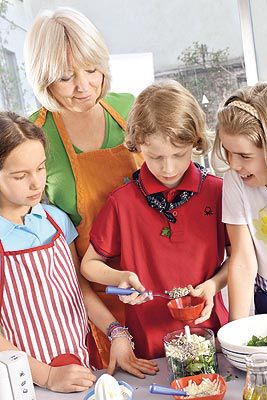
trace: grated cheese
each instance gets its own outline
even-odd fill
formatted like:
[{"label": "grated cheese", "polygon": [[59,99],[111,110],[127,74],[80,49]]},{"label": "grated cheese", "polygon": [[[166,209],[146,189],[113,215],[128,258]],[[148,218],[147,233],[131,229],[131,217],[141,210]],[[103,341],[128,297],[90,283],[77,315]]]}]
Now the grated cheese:
[{"label": "grated cheese", "polygon": [[202,397],[217,394],[221,393],[220,392],[220,386],[221,386],[218,378],[212,381],[208,378],[203,378],[202,382],[198,385],[194,381],[190,380],[188,386],[184,387],[183,390],[186,391],[189,396],[187,397],[188,399],[196,397]]}]

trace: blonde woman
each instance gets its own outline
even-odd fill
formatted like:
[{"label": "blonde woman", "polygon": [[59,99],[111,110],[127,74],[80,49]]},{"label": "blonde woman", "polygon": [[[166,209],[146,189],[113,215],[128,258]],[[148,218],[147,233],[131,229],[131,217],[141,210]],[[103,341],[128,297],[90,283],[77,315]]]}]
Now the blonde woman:
[{"label": "blonde woman", "polygon": [[[67,213],[75,224],[79,234],[76,244],[79,257],[82,258],[89,244],[89,235],[92,222],[110,191],[130,178],[139,165],[141,158],[131,153],[123,146],[125,121],[134,99],[130,94],[107,93],[110,82],[108,50],[98,30],[85,16],[74,10],[66,8],[60,8],[55,11],[45,11],[37,17],[27,35],[25,46],[25,62],[28,79],[42,108],[32,115],[30,119],[37,125],[43,127],[49,143],[49,151],[47,155],[47,180],[46,191],[49,201]],[[102,367],[107,365],[108,359],[109,344],[101,333],[91,326],[101,359],[92,357],[95,365]],[[108,304],[119,320],[124,324],[124,311],[115,299],[109,299]],[[97,285],[94,290],[104,291]]]},{"label": "blonde woman", "polygon": [[226,224],[231,244],[232,253],[230,258],[228,283],[230,306],[230,316],[232,320],[247,316],[248,317],[254,289],[255,313],[267,313],[267,186],[267,165],[266,161],[267,155],[266,149],[267,135],[267,84],[263,83],[240,89],[229,98],[218,112],[217,132],[213,154],[213,160],[215,155],[228,164],[231,169],[225,174],[223,189],[223,220]]}]

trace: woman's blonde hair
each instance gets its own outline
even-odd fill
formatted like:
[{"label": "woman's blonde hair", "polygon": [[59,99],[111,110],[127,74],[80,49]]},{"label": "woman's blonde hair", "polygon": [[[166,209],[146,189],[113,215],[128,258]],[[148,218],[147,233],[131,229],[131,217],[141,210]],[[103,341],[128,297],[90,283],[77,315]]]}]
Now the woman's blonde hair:
[{"label": "woman's blonde hair", "polygon": [[266,148],[267,144],[267,83],[259,83],[252,87],[245,87],[239,89],[225,101],[218,111],[217,116],[216,134],[211,158],[212,164],[215,169],[220,170],[217,166],[216,157],[228,165],[227,153],[224,151],[219,135],[220,130],[222,130],[227,134],[234,136],[241,135],[251,141],[256,147],[265,149],[264,150],[265,159],[267,160],[267,152]]},{"label": "woman's blonde hair", "polygon": [[49,87],[52,83],[63,77],[69,69],[70,58],[74,60],[75,67],[86,69],[89,65],[94,67],[103,74],[103,83],[100,98],[104,97],[108,90],[110,85],[109,54],[107,48],[103,39],[96,27],[82,14],[70,8],[63,7],[55,10],[47,10],[41,13],[35,20],[27,34],[24,49],[25,64],[27,77],[39,102],[50,111],[59,111],[61,107],[57,100],[53,97]]},{"label": "woman's blonde hair", "polygon": [[205,120],[205,115],[198,103],[191,93],[176,81],[172,80],[168,80],[152,84],[140,93],[135,102],[128,118],[125,140],[126,147],[131,151],[140,151],[140,146],[148,141],[149,136],[157,134],[169,139],[173,145],[188,145],[193,144],[193,147],[201,154],[207,152],[209,145],[208,139],[205,134],[206,129]]}]

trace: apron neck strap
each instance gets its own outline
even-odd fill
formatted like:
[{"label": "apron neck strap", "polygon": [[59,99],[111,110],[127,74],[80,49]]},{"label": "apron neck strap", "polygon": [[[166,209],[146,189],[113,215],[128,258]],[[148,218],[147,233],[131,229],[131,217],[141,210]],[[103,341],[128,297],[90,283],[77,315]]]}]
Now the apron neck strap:
[{"label": "apron neck strap", "polygon": [[57,231],[58,232],[64,235],[61,228],[59,226],[51,216],[45,211],[47,218],[49,221],[54,227]]},{"label": "apron neck strap", "polygon": [[42,107],[39,111],[38,116],[34,123],[34,125],[38,126],[38,127],[42,128],[45,122],[47,113],[47,109],[44,107]]},{"label": "apron neck strap", "polygon": [[126,122],[123,118],[111,105],[107,103],[102,99],[99,102],[99,103],[112,117],[125,132],[126,126]]}]

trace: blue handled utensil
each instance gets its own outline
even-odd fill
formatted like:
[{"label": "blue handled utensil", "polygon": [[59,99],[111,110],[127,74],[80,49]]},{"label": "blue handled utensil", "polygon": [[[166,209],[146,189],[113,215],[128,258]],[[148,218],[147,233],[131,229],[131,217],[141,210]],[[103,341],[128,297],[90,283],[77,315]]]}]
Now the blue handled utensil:
[{"label": "blue handled utensil", "polygon": [[171,395],[174,396],[188,396],[188,395],[185,391],[181,390],[175,389],[168,387],[155,384],[151,384],[149,387],[149,392],[153,394]]},{"label": "blue handled utensil", "polygon": [[170,296],[166,294],[164,294],[154,293],[150,291],[142,292],[138,292],[137,290],[129,288],[121,288],[114,286],[107,286],[105,290],[106,295],[107,294],[116,295],[129,295],[133,293],[145,294],[164,298],[169,299],[170,299]]}]

